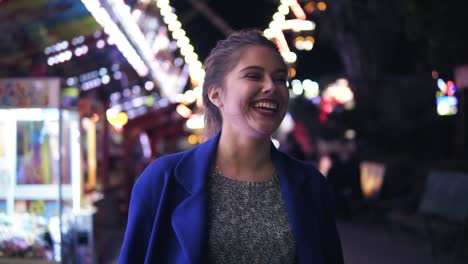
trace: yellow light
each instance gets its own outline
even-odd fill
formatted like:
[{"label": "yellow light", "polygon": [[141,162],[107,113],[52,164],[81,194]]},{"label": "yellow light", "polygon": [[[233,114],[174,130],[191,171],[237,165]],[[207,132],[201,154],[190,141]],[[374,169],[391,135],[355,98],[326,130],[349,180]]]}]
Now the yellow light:
[{"label": "yellow light", "polygon": [[193,135],[188,136],[187,140],[189,144],[194,145],[198,143],[198,138],[197,136],[192,134]]},{"label": "yellow light", "polygon": [[360,178],[361,188],[365,198],[371,198],[376,196],[379,192],[383,184],[385,171],[386,168],[384,164],[373,162],[363,161],[360,166]]},{"label": "yellow light", "polygon": [[273,16],[273,20],[279,22],[281,22],[285,20],[285,15],[279,12],[276,12]]},{"label": "yellow light", "polygon": [[315,43],[315,38],[312,36],[308,36],[304,39],[307,41],[311,41],[309,42]]},{"label": "yellow light", "polygon": [[282,4],[278,7],[278,11],[284,15],[290,14],[289,13],[289,6]]},{"label": "yellow light", "polygon": [[295,77],[296,75],[296,69],[292,67],[290,68],[289,69],[289,77]]},{"label": "yellow light", "polygon": [[122,126],[126,125],[128,122],[128,117],[126,113],[125,112],[121,112],[117,115],[117,119],[118,121],[121,125]]},{"label": "yellow light", "polygon": [[317,3],[317,8],[321,11],[325,11],[327,8],[327,6],[325,2],[321,2]]},{"label": "yellow light", "polygon": [[308,3],[304,6],[304,8],[305,12],[309,14],[313,13],[315,10],[315,4],[314,2],[310,2]]},{"label": "yellow light", "polygon": [[304,41],[304,37],[300,36],[299,36],[295,38],[294,41],[295,42],[300,41]]},{"label": "yellow light", "polygon": [[186,106],[182,104],[179,104],[176,108],[176,112],[180,115],[185,118],[189,118],[192,113],[192,110]]}]

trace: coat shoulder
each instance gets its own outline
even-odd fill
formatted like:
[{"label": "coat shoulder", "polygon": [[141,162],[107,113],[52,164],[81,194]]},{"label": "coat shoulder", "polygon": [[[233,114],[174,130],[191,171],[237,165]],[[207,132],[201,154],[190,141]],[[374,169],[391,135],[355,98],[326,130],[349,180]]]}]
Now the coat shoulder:
[{"label": "coat shoulder", "polygon": [[293,169],[293,171],[298,171],[302,172],[305,176],[307,180],[317,181],[318,182],[323,183],[321,182],[326,182],[326,178],[325,177],[316,167],[313,163],[300,160],[290,156],[285,153],[279,151],[279,152],[282,156],[282,158],[286,161],[288,169],[288,170]]}]

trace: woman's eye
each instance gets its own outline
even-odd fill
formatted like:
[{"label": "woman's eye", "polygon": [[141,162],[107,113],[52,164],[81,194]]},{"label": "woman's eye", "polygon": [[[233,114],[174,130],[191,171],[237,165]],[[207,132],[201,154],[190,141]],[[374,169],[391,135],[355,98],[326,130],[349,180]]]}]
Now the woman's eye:
[{"label": "woman's eye", "polygon": [[282,83],[286,84],[287,80],[288,79],[284,77],[283,77],[276,78],[276,81]]},{"label": "woman's eye", "polygon": [[246,77],[250,79],[254,79],[257,80],[261,78],[261,75],[259,74],[247,74]]}]

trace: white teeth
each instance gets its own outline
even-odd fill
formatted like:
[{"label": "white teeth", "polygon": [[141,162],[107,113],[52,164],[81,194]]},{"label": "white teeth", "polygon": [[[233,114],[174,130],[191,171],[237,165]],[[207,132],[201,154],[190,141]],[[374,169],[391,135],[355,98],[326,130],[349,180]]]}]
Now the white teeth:
[{"label": "white teeth", "polygon": [[261,108],[266,108],[274,110],[278,109],[277,108],[277,104],[273,102],[269,102],[261,101],[263,102],[258,102],[253,106]]}]

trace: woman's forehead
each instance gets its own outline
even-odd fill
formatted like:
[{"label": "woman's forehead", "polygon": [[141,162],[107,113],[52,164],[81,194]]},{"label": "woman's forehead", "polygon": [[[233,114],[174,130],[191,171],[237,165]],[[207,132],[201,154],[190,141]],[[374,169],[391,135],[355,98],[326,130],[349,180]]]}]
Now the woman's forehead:
[{"label": "woman's forehead", "polygon": [[250,67],[254,66],[263,67],[274,68],[274,70],[282,70],[287,71],[287,68],[280,54],[272,48],[264,46],[250,46],[245,48],[241,51],[234,68],[236,70],[241,70],[246,67]]}]

